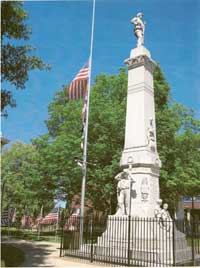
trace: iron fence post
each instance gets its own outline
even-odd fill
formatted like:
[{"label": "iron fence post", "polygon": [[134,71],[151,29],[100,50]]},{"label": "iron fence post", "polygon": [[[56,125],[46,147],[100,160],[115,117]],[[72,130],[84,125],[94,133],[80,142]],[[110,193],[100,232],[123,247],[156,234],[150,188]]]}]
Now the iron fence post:
[{"label": "iron fence post", "polygon": [[176,266],[176,259],[175,244],[175,219],[172,220],[173,226],[173,232],[172,236],[173,242],[172,240],[173,244],[173,266]]},{"label": "iron fence post", "polygon": [[92,264],[93,260],[93,219],[91,216],[90,223],[90,234],[91,246],[91,250],[90,261]]},{"label": "iron fence post", "polygon": [[64,224],[62,224],[61,235],[60,248],[60,257],[62,257],[63,244],[64,232]]},{"label": "iron fence post", "polygon": [[130,225],[131,217],[129,214],[128,219],[128,266],[130,266]]},{"label": "iron fence post", "polygon": [[192,218],[191,225],[191,239],[192,253],[192,263],[194,267],[195,265],[195,261],[194,246],[194,221]]}]

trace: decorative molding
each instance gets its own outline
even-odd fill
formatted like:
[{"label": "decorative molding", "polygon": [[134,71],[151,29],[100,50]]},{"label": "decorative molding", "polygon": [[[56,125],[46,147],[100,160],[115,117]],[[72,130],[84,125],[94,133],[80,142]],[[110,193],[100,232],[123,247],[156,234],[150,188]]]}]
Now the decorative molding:
[{"label": "decorative molding", "polygon": [[143,65],[152,72],[153,72],[154,69],[156,65],[157,64],[153,62],[148,56],[145,55],[141,55],[135,58],[130,58],[125,60],[124,63],[128,66],[128,70],[138,67]]},{"label": "decorative molding", "polygon": [[154,96],[154,92],[152,88],[145,83],[139,83],[141,84],[134,86],[136,85],[129,85],[128,88],[128,94],[132,94],[142,91],[144,91],[151,95],[153,98]]}]

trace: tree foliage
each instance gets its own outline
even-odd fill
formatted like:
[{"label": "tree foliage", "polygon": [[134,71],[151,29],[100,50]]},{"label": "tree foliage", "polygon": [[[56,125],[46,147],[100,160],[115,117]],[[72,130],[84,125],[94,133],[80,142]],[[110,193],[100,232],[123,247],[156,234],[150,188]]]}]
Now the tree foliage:
[{"label": "tree foliage", "polygon": [[[124,69],[120,69],[119,73],[115,75],[100,74],[96,78],[92,88],[89,119],[88,162],[86,197],[93,202],[94,208],[111,213],[115,211],[116,203],[116,183],[114,179],[115,175],[120,171],[119,163],[124,144],[126,106],[127,86],[127,74]],[[193,112],[185,107],[172,101],[170,94],[170,88],[159,66],[155,69],[154,76],[155,100],[158,150],[162,163],[160,178],[161,196],[165,201],[170,202],[180,196],[184,195],[189,196],[196,195],[200,189],[199,177],[200,165],[200,157],[199,153],[200,141],[200,122],[194,118]],[[81,112],[83,105],[83,101],[67,101],[66,90],[64,87],[62,90],[56,92],[54,99],[49,105],[49,117],[46,122],[48,129],[48,133],[33,140],[32,145],[37,154],[37,163],[41,180],[41,187],[36,190],[46,199],[52,199],[61,194],[66,196],[67,202],[71,202],[73,195],[81,192],[82,170],[74,161],[75,157],[82,158],[81,142],[82,128]]]},{"label": "tree foliage", "polygon": [[[119,171],[119,163],[124,144],[125,121],[127,86],[127,73],[121,68],[119,74],[110,76],[103,74],[98,75],[92,88],[89,123],[88,156],[88,161],[96,164],[96,166],[88,165],[87,192],[87,197],[93,200],[95,207],[100,209],[113,208],[116,204],[116,183],[113,178]],[[200,122],[194,118],[193,111],[183,106],[172,101],[170,93],[170,87],[165,78],[159,66],[154,71],[155,102],[158,150],[162,163],[160,178],[161,194],[162,198],[169,202],[179,196],[185,195],[189,196],[197,194],[200,186],[198,177],[199,167],[199,155],[198,150],[200,142],[199,136],[200,126]],[[66,102],[65,92],[61,91],[49,107],[49,118],[47,122],[49,133],[52,138],[54,143],[59,139],[65,139],[65,143],[71,144],[70,149],[71,153],[70,160],[69,179],[71,172],[77,168],[73,160],[74,156],[81,157],[80,141],[81,133],[81,114],[82,102],[78,101]],[[81,172],[78,181],[73,177],[71,185],[76,185],[75,190],[80,189]],[[181,151],[188,146],[186,155]],[[183,144],[187,140],[191,142]],[[76,141],[76,145],[72,144]],[[183,165],[187,162],[187,166]],[[98,202],[101,198],[102,202]],[[73,188],[72,193],[75,193]]]},{"label": "tree foliage", "polygon": [[156,67],[154,74],[155,106],[156,112],[157,138],[158,148],[158,152],[162,162],[162,166],[161,170],[160,179],[161,197],[173,206],[181,196],[196,196],[200,191],[199,167],[200,127],[200,120],[195,119],[193,111],[180,104],[173,102],[170,93],[170,88],[160,68]]},{"label": "tree foliage", "polygon": [[[103,210],[107,209],[112,211],[116,205],[116,184],[114,177],[119,171],[119,163],[124,144],[125,121],[127,86],[127,73],[121,68],[119,74],[110,76],[103,74],[98,75],[92,88],[89,122],[88,157],[88,161],[96,165],[88,165],[87,188],[86,194],[88,198],[92,200],[96,208]],[[178,196],[183,195],[194,195],[199,187],[198,170],[199,162],[197,157],[198,153],[199,135],[199,121],[194,119],[193,112],[183,106],[173,102],[170,93],[170,88],[159,66],[155,69],[154,78],[158,150],[162,162],[162,166],[160,179],[161,191],[161,196],[168,202]],[[65,174],[63,177],[63,190],[69,193],[69,200],[75,193],[80,192],[82,175],[74,161],[74,156],[82,158],[82,152],[80,146],[82,132],[81,131],[81,117],[82,101],[76,101],[66,102],[65,88],[61,91],[58,91],[54,100],[49,106],[49,118],[46,122],[49,130],[49,140],[51,140],[51,147],[55,149],[54,156],[57,151],[57,157],[53,160],[57,166],[56,174]],[[183,164],[183,154],[182,152],[184,139],[189,139],[193,145],[188,152],[187,159],[189,165],[186,169]],[[191,170],[195,170],[193,176],[191,178]],[[60,161],[60,157],[65,154]],[[190,164],[194,167],[189,168]]]},{"label": "tree foliage", "polygon": [[[1,21],[1,34],[2,50],[1,56],[2,68],[1,72],[2,76],[2,82],[8,82],[12,86],[13,86],[17,89],[25,89],[25,84],[28,79],[28,74],[30,70],[39,69],[39,70],[48,69],[49,67],[48,65],[44,64],[42,60],[38,57],[32,54],[35,49],[30,45],[29,45],[24,42],[30,38],[31,30],[25,23],[28,16],[27,12],[23,10],[23,3],[20,1],[1,1],[1,12],[2,16]],[[1,110],[3,115],[7,115],[5,108],[8,106],[14,107],[16,104],[11,90],[3,87],[1,95]]]},{"label": "tree foliage", "polygon": [[[24,144],[20,142],[15,142],[10,149],[4,151],[2,157],[2,179],[1,183],[2,189],[2,206],[5,207],[9,206],[17,209],[17,212],[22,216],[26,210],[31,214],[37,213],[39,208],[44,201],[43,190],[42,192],[43,184],[44,180],[40,173],[38,162],[38,153],[35,147],[31,145]],[[46,199],[46,204],[48,199]]]}]

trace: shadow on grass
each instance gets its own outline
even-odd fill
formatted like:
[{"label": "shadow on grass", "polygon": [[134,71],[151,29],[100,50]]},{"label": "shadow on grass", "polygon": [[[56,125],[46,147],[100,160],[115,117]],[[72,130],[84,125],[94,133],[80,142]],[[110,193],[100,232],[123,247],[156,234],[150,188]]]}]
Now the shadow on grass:
[{"label": "shadow on grass", "polygon": [[2,244],[1,247],[1,267],[16,267],[20,265],[20,264],[24,262],[25,258],[25,253],[21,250],[20,249],[8,244]]},{"label": "shadow on grass", "polygon": [[53,267],[53,265],[52,264],[48,264],[46,260],[48,259],[45,257],[49,255],[56,250],[51,247],[51,246],[45,243],[45,242],[39,245],[35,243],[32,241],[31,243],[27,243],[22,241],[16,243],[12,242],[11,246],[10,244],[6,244],[4,243],[0,245],[6,249],[5,254],[6,252],[6,258],[4,254],[4,259],[5,257],[7,261],[5,261],[5,267],[9,267],[7,266],[14,267],[18,266],[23,267],[40,267],[38,266],[45,267]]}]

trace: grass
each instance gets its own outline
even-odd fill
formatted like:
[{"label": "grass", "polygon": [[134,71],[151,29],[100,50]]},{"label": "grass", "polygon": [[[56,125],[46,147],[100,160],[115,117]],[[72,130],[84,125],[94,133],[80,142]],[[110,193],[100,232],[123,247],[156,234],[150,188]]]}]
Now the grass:
[{"label": "grass", "polygon": [[37,231],[27,230],[17,229],[12,227],[8,229],[4,228],[2,228],[1,233],[2,237],[7,238],[21,239],[33,241],[47,241],[56,243],[60,243],[60,232],[55,238],[55,231],[53,232],[40,232],[40,236],[38,238],[38,234]]},{"label": "grass", "polygon": [[23,251],[11,245],[3,244],[1,244],[1,267],[16,267],[20,265],[24,260],[25,259],[25,255]]},{"label": "grass", "polygon": [[199,247],[200,249],[200,238],[193,238],[193,243],[192,240],[192,238],[191,237],[187,237],[187,241],[189,246],[193,246],[192,245],[192,242],[193,244],[195,247]]}]

